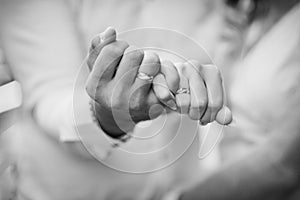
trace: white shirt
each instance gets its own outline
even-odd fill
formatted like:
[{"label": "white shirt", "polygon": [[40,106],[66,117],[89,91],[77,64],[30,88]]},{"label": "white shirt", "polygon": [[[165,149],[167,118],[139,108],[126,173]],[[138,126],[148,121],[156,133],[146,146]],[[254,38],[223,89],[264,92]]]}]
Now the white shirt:
[{"label": "white shirt", "polygon": [[228,96],[232,106],[233,115],[236,121],[236,128],[230,128],[226,130],[220,149],[224,160],[229,161],[240,159],[250,153],[258,146],[262,145],[278,132],[282,134],[291,134],[297,131],[300,117],[299,113],[300,105],[300,95],[299,91],[300,77],[300,58],[299,54],[300,44],[300,25],[298,22],[300,15],[300,5],[298,4],[278,20],[267,33],[263,33],[263,35],[258,42],[243,59],[235,64],[230,87]]},{"label": "white shirt", "polygon": [[[83,89],[85,79],[87,75],[87,69],[83,69],[78,79],[79,86],[76,91],[78,95],[73,103],[74,82],[84,59],[89,42],[94,35],[102,31],[108,26],[114,26],[118,31],[122,31],[141,26],[158,26],[181,31],[201,42],[201,38],[210,38],[203,42],[213,49],[215,39],[211,31],[202,31],[197,25],[209,28],[215,25],[210,21],[203,23],[200,19],[209,12],[205,9],[200,12],[202,3],[197,1],[191,1],[191,3],[168,1],[163,2],[151,1],[127,1],[119,0],[107,2],[101,1],[86,1],[79,10],[75,5],[71,10],[69,2],[57,0],[46,1],[32,0],[28,1],[14,0],[1,1],[0,12],[0,35],[9,65],[16,79],[22,84],[24,97],[22,119],[16,130],[16,134],[11,135],[18,166],[18,194],[20,199],[43,200],[80,200],[84,199],[95,200],[108,198],[117,199],[116,195],[123,198],[127,196],[139,199],[139,195],[145,190],[149,176],[154,174],[138,174],[122,173],[106,166],[97,160],[90,157],[81,156],[75,151],[78,147],[83,154],[85,150],[79,141],[76,130],[79,130],[81,136],[96,156],[101,156],[107,150],[103,145],[105,135],[92,123],[89,111],[88,100]],[[199,141],[195,140],[197,123],[186,119],[181,120],[178,114],[168,115],[168,121],[163,129],[163,136],[146,143],[132,140],[125,144],[126,150],[145,152],[150,152],[162,144],[165,139],[174,135],[174,129],[180,130],[172,148],[149,157],[141,156],[136,160],[124,155],[119,149],[107,158],[110,164],[120,166],[124,169],[142,171],[168,165],[170,160],[179,155],[186,153],[172,167],[155,174],[159,177],[156,184],[169,185],[180,185],[184,182],[188,183],[198,179],[196,175],[201,175],[199,161],[197,157]],[[152,135],[151,130],[161,123],[162,115],[146,133]],[[73,115],[77,113],[81,116],[75,124]],[[174,171],[175,175],[163,176],[168,171]],[[178,121],[182,121],[182,129],[178,128]],[[211,21],[218,21],[218,17],[212,16]],[[190,148],[185,148],[190,142],[194,141]],[[74,112],[73,104],[80,110]],[[151,38],[151,34],[144,37]],[[183,49],[188,52],[189,47]],[[143,135],[143,128],[139,128]],[[179,46],[185,47],[183,43]],[[183,5],[187,8],[182,9]]]}]

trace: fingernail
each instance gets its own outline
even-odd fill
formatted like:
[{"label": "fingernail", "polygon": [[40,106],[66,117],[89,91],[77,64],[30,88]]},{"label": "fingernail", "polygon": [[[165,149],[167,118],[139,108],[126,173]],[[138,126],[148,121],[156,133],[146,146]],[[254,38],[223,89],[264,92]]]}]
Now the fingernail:
[{"label": "fingernail", "polygon": [[167,106],[171,109],[175,111],[177,110],[177,106],[175,101],[172,99],[170,101],[169,99],[166,103]]},{"label": "fingernail", "polygon": [[106,30],[99,34],[99,38],[98,36],[99,40],[96,42],[98,42],[97,45],[103,42],[109,35],[108,36],[109,32],[110,27],[109,26]]},{"label": "fingernail", "polygon": [[115,29],[111,27],[108,27],[104,32],[100,34],[100,37],[102,42],[108,38],[113,36],[115,33]]}]

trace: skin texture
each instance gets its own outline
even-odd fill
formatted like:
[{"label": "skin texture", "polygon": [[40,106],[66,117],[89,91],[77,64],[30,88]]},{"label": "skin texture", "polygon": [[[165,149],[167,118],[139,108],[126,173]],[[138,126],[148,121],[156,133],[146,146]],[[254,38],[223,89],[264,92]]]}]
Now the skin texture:
[{"label": "skin texture", "polygon": [[[120,136],[127,132],[132,131],[136,123],[142,121],[152,119],[157,117],[163,112],[166,107],[174,111],[189,115],[192,120],[200,120],[200,124],[206,124],[216,120],[221,124],[227,124],[231,122],[231,114],[228,108],[223,105],[223,93],[222,78],[218,69],[214,66],[202,66],[198,61],[190,61],[181,64],[176,68],[172,62],[168,61],[161,62],[159,56],[154,53],[146,52],[131,46],[123,41],[116,40],[116,32],[113,28],[109,28],[92,40],[89,56],[87,62],[91,72],[88,79],[86,89],[88,94],[95,102],[96,117],[104,130],[114,137]],[[136,78],[138,72],[142,72],[150,76],[154,76],[153,85],[143,80]],[[178,88],[190,88],[192,94],[178,94],[174,96]],[[176,70],[181,70],[181,74]]]}]

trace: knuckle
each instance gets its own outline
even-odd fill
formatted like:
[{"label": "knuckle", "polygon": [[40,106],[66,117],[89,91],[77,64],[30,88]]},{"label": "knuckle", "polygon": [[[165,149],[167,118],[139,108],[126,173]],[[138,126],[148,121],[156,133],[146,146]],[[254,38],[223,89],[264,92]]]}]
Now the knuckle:
[{"label": "knuckle", "polygon": [[144,55],[144,51],[141,49],[136,49],[134,52],[135,57],[140,60],[143,59]]},{"label": "knuckle", "polygon": [[176,62],[175,64],[174,62],[174,67],[175,67],[177,72],[179,73],[180,71],[182,73],[184,67],[184,63],[182,63]]},{"label": "knuckle", "polygon": [[201,64],[197,61],[192,61],[188,60],[190,61],[185,62],[183,66],[182,67],[182,72],[188,76],[193,77],[197,76],[196,75],[201,73],[202,69],[202,68]]},{"label": "knuckle", "polygon": [[209,73],[211,73],[217,77],[221,77],[221,72],[219,68],[215,65],[213,64],[208,64],[210,65],[206,65],[204,69]]},{"label": "knuckle", "polygon": [[126,57],[131,60],[136,60],[134,59],[141,60],[144,56],[144,51],[140,49],[138,49],[134,47],[130,47],[126,49],[125,54]]},{"label": "knuckle", "polygon": [[180,69],[183,75],[187,76],[189,74],[190,68],[189,64],[185,63],[182,65],[180,65]]},{"label": "knuckle", "polygon": [[190,63],[186,62],[184,63],[182,63],[184,64],[180,66],[183,71],[188,70],[186,69],[190,69],[189,68]]},{"label": "knuckle", "polygon": [[216,110],[220,108],[221,108],[222,104],[222,101],[220,100],[214,100],[216,101],[209,102],[208,107],[212,109],[212,110]]},{"label": "knuckle", "polygon": [[162,100],[168,100],[170,95],[169,96],[169,92],[164,88],[160,90],[162,91],[159,93],[159,98]]},{"label": "knuckle", "polygon": [[188,63],[190,63],[195,70],[199,72],[202,71],[203,66],[201,64],[198,60],[189,60]]},{"label": "knuckle", "polygon": [[105,46],[102,50],[102,52],[108,55],[113,58],[117,58],[121,56],[123,53],[121,49],[115,45],[107,45],[109,46]]},{"label": "knuckle", "polygon": [[146,72],[150,75],[155,75],[160,71],[161,67],[160,60],[159,56],[155,53],[151,52],[146,52],[146,53],[143,58],[142,63],[143,67],[143,71],[148,71]]},{"label": "knuckle", "polygon": [[169,84],[172,85],[179,85],[180,79],[179,75],[175,67],[174,66],[172,67],[168,67],[170,66],[169,64],[166,70],[167,72],[168,70],[167,74],[165,74],[166,79]]},{"label": "knuckle", "polygon": [[150,52],[146,54],[145,58],[147,58],[147,61],[151,63],[160,63],[160,59],[158,55],[157,54],[153,52]]},{"label": "knuckle", "polygon": [[118,42],[120,41],[113,43],[106,46],[101,50],[106,53],[112,57],[118,57],[122,56],[126,48],[126,45],[122,44],[122,42]]},{"label": "knuckle", "polygon": [[119,44],[120,48],[124,49],[124,50],[128,48],[129,46],[129,45],[126,41],[120,40],[119,41],[115,42]]},{"label": "knuckle", "polygon": [[134,58],[140,60],[142,60],[144,56],[144,51],[141,49],[135,49],[137,50],[133,51]]},{"label": "knuckle", "polygon": [[208,103],[206,98],[204,99],[200,99],[196,101],[196,106],[199,108],[203,108],[207,106],[207,102]]},{"label": "knuckle", "polygon": [[190,114],[189,115],[192,120],[199,120],[200,118],[201,117],[199,112],[195,112]]},{"label": "knuckle", "polygon": [[211,69],[215,75],[217,77],[221,77],[221,71],[215,66],[216,67],[212,67]]}]

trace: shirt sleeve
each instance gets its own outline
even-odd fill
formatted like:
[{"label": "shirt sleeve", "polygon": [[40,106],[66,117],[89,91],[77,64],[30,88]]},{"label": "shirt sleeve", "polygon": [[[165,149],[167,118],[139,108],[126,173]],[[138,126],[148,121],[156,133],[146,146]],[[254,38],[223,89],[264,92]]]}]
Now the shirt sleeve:
[{"label": "shirt sleeve", "polygon": [[[91,115],[89,111],[89,99],[82,89],[79,96],[81,106],[77,112],[80,112],[81,120],[74,121],[74,110],[73,106],[74,90],[80,90],[74,86],[75,80],[79,80],[80,84],[80,88],[83,88],[84,80],[78,72],[84,60],[85,53],[80,42],[80,35],[78,31],[71,11],[65,1],[57,0],[46,1],[32,0],[27,1],[15,0],[1,1],[0,12],[0,35],[8,63],[11,68],[15,78],[21,83],[23,91],[24,101],[24,109],[32,113],[38,124],[48,133],[52,136],[63,142],[75,142],[80,140],[75,127],[81,125],[77,123],[90,124],[93,128],[91,130],[95,131],[105,137],[105,133],[97,127],[92,121]],[[110,148],[110,143],[100,149],[105,152],[106,148]],[[86,74],[88,70],[83,70]]]}]

